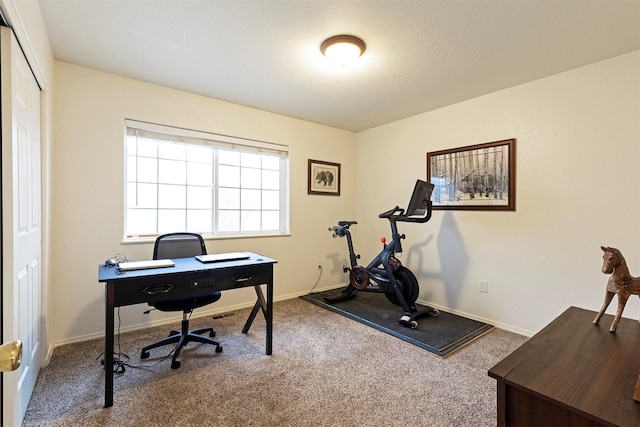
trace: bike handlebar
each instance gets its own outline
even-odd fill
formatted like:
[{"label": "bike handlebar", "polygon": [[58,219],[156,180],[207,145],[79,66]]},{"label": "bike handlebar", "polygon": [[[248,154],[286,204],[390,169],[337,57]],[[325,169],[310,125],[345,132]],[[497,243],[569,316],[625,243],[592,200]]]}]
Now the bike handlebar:
[{"label": "bike handlebar", "polygon": [[[426,216],[417,218],[411,217],[404,215],[404,209],[397,206],[390,210],[379,214],[379,218],[385,218],[396,221],[403,222],[424,223],[430,220],[432,213],[432,201],[428,201],[427,212]],[[399,211],[401,213],[397,215],[394,214]]]},{"label": "bike handlebar", "polygon": [[[391,221],[401,222],[424,223],[430,220],[432,213],[432,202],[428,201],[426,216],[417,218],[405,215],[405,210],[397,206],[390,210],[379,214],[379,218],[385,218]],[[343,237],[349,232],[345,231],[348,230],[350,226],[357,224],[357,221],[339,221],[337,226],[330,227],[327,229],[333,233],[333,237]],[[401,213],[396,215],[396,211]]]},{"label": "bike handlebar", "polygon": [[379,218],[390,218],[398,211],[400,211],[400,215],[402,215],[404,213],[404,209],[403,209],[396,205],[394,208],[388,211],[379,214]]}]

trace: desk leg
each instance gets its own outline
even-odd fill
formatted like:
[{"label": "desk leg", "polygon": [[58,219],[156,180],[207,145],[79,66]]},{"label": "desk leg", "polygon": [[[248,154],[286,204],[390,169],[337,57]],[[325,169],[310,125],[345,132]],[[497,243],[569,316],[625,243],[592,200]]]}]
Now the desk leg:
[{"label": "desk leg", "polygon": [[272,352],[272,347],[273,325],[273,284],[272,282],[267,285],[267,309],[265,314],[266,326],[266,354],[271,356]]},{"label": "desk leg", "polygon": [[262,310],[265,317],[266,325],[266,355],[272,355],[272,336],[273,332],[272,328],[273,320],[273,284],[271,283],[267,285],[267,296],[266,301],[259,285],[254,286],[257,296],[257,300],[241,332],[246,334],[249,330],[259,310]]},{"label": "desk leg", "polygon": [[258,312],[261,308],[264,313],[264,297],[260,288],[260,286],[254,286],[257,295],[257,299],[243,328],[241,332],[246,334],[249,330]]},{"label": "desk leg", "polygon": [[105,351],[104,355],[105,385],[105,401],[104,408],[113,406],[113,358],[114,336],[114,299],[115,289],[114,284],[108,282],[106,285],[105,327]]}]

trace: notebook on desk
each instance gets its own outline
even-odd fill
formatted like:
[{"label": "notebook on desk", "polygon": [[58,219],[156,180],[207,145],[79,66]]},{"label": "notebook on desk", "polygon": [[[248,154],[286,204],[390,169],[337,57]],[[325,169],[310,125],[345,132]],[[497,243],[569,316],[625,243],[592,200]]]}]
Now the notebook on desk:
[{"label": "notebook on desk", "polygon": [[163,259],[159,260],[136,261],[126,262],[122,262],[118,264],[118,269],[121,271],[127,271],[156,268],[171,267],[175,266],[175,264],[172,260],[168,259]]},{"label": "notebook on desk", "polygon": [[224,253],[204,255],[199,255],[194,258],[203,263],[221,262],[228,261],[241,260],[251,258],[247,253],[239,252],[235,252],[231,253]]}]

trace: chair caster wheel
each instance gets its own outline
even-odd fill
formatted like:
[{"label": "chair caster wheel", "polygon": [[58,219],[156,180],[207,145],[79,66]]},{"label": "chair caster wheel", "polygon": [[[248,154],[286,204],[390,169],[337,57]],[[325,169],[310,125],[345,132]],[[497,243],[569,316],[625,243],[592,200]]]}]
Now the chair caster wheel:
[{"label": "chair caster wheel", "polygon": [[140,357],[141,359],[145,359],[149,358],[149,354],[150,355],[148,351],[142,351]]},{"label": "chair caster wheel", "polygon": [[216,348],[215,352],[218,353],[222,353],[223,351],[223,347],[221,345],[217,345],[219,346],[216,346]]},{"label": "chair caster wheel", "polygon": [[168,336],[170,337],[176,335],[177,335],[181,332],[174,330],[170,331],[170,332]]},{"label": "chair caster wheel", "polygon": [[180,368],[181,364],[181,362],[176,360],[177,361],[172,361],[171,366],[172,369],[176,369]]},{"label": "chair caster wheel", "polygon": [[210,332],[209,336],[212,338],[214,338],[216,336],[216,332],[215,331],[211,331],[213,332]]}]

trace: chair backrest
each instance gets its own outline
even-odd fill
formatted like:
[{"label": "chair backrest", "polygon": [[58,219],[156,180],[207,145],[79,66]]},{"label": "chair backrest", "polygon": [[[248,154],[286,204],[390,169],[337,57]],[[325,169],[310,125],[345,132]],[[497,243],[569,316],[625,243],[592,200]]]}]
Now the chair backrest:
[{"label": "chair backrest", "polygon": [[154,248],[153,259],[163,259],[186,258],[198,255],[206,255],[207,253],[204,241],[201,235],[195,233],[181,232],[176,233],[170,233],[158,236],[155,242]]}]

